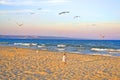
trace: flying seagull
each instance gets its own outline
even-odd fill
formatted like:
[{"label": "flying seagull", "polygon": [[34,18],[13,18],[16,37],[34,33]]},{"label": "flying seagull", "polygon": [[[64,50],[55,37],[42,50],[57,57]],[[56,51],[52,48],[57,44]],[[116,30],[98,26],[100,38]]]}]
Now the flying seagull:
[{"label": "flying seagull", "polygon": [[91,24],[92,26],[96,26],[96,24]]},{"label": "flying seagull", "polygon": [[67,13],[71,13],[68,11],[63,11],[65,12],[60,12],[59,15],[66,14]]},{"label": "flying seagull", "polygon": [[103,38],[104,40],[105,36],[104,35],[100,35],[102,39]]},{"label": "flying seagull", "polygon": [[74,19],[79,18],[81,17],[79,16],[74,16]]},{"label": "flying seagull", "polygon": [[15,23],[19,26],[23,26],[23,23],[19,24],[20,23]]},{"label": "flying seagull", "polygon": [[8,18],[8,21],[10,21],[12,20]]},{"label": "flying seagull", "polygon": [[103,36],[102,34],[102,38],[105,38],[104,34]]},{"label": "flying seagull", "polygon": [[31,15],[36,14],[34,12],[30,12]]}]

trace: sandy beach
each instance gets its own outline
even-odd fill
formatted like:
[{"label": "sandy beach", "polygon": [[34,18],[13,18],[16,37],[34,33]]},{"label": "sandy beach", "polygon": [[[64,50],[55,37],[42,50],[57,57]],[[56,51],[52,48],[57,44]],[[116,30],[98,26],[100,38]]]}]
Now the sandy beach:
[{"label": "sandy beach", "polygon": [[120,57],[110,56],[92,55],[75,54],[71,53],[66,53],[66,63],[65,65],[62,61],[62,57],[64,53],[57,52],[41,51],[39,50],[37,51],[33,49],[18,48],[12,47],[0,47],[0,80],[120,80]]}]

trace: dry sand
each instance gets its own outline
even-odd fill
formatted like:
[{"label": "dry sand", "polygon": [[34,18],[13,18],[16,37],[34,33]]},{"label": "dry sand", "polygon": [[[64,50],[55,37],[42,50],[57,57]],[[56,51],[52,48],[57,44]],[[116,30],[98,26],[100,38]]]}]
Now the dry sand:
[{"label": "dry sand", "polygon": [[97,55],[86,55],[78,54],[66,53],[67,55],[67,63],[65,64],[62,63],[62,59],[63,53],[56,52],[42,51],[38,51],[30,49],[19,48],[11,47],[0,47],[0,80],[120,80],[120,57],[103,56]]}]

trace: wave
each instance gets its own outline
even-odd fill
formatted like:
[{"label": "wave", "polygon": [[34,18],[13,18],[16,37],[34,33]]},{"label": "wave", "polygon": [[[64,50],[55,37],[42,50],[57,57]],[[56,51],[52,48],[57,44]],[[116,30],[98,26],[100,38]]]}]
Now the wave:
[{"label": "wave", "polygon": [[99,51],[97,52],[101,51],[114,52],[120,52],[120,49],[110,49],[104,48],[106,49],[100,48],[91,48],[92,51]]},{"label": "wave", "polygon": [[33,46],[37,46],[37,43],[32,43],[29,45]]},{"label": "wave", "polygon": [[14,43],[14,45],[22,45],[24,43]]},{"label": "wave", "polygon": [[62,44],[58,44],[57,47],[62,48],[66,47],[66,45]]},{"label": "wave", "polygon": [[14,43],[15,46],[37,46],[37,43]]},{"label": "wave", "polygon": [[96,55],[107,56],[113,56],[109,54],[99,54],[95,53],[97,54],[90,54],[92,55]]},{"label": "wave", "polygon": [[57,48],[57,51],[65,51],[65,49],[63,48]]},{"label": "wave", "polygon": [[109,52],[109,54],[120,54],[120,52]]},{"label": "wave", "polygon": [[70,52],[73,53],[81,53],[77,51],[75,52]]},{"label": "wave", "polygon": [[120,49],[110,49],[112,50],[107,50],[110,52],[120,52]]},{"label": "wave", "polygon": [[46,46],[45,44],[41,44],[41,45],[36,46],[39,48],[47,47]]},{"label": "wave", "polygon": [[107,49],[97,48],[91,48],[92,51],[107,51]]}]

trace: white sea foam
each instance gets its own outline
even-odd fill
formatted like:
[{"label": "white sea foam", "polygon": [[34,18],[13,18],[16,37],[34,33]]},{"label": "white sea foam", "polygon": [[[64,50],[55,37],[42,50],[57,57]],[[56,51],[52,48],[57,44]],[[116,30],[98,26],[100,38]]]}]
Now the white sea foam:
[{"label": "white sea foam", "polygon": [[30,46],[30,43],[14,43],[14,45],[18,45],[19,47],[19,45],[24,46]]},{"label": "white sea foam", "polygon": [[38,45],[38,48],[42,48],[44,46]]},{"label": "white sea foam", "polygon": [[95,51],[99,51],[97,52],[101,51],[114,52],[120,52],[120,49],[108,49],[104,48],[106,49],[98,48],[91,48],[91,50]]},{"label": "white sea foam", "polygon": [[14,43],[14,45],[21,45],[23,43]]},{"label": "white sea foam", "polygon": [[109,52],[109,54],[120,54],[120,52]]},{"label": "white sea foam", "polygon": [[46,47],[45,44],[40,44],[42,45],[38,45],[38,48],[41,48]]},{"label": "white sea foam", "polygon": [[109,52],[109,54],[118,54],[118,52]]},{"label": "white sea foam", "polygon": [[29,45],[33,46],[37,46],[37,43],[32,43]]},{"label": "white sea foam", "polygon": [[23,43],[20,45],[25,46],[30,46],[30,43]]},{"label": "white sea foam", "polygon": [[63,44],[62,44],[58,44],[57,47],[62,47],[63,48],[67,46]]},{"label": "white sea foam", "polygon": [[91,54],[93,55],[97,55],[108,56],[113,56],[109,54],[99,54],[95,53],[97,54]]},{"label": "white sea foam", "polygon": [[57,48],[58,51],[64,51],[66,49],[62,48]]},{"label": "white sea foam", "polygon": [[91,50],[96,51],[107,51],[107,49],[97,48],[91,48]]},{"label": "white sea foam", "polygon": [[107,51],[109,52],[120,52],[120,49],[111,49],[109,50]]},{"label": "white sea foam", "polygon": [[73,53],[81,53],[79,52],[75,51],[77,52],[70,52]]}]

